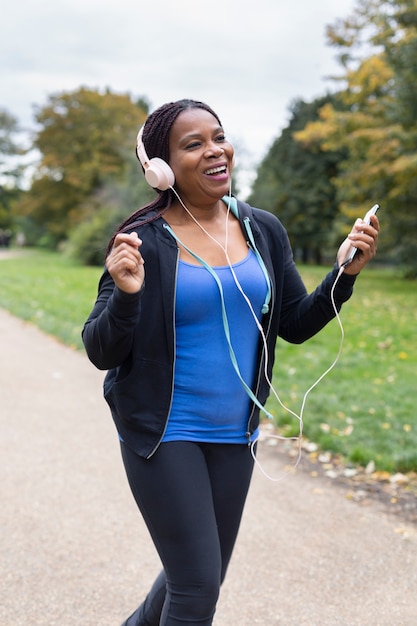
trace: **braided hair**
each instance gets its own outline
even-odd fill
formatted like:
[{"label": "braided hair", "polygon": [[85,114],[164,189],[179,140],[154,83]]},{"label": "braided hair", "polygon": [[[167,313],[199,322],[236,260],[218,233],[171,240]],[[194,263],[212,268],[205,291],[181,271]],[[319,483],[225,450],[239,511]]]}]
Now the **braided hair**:
[{"label": "braided hair", "polygon": [[[170,158],[169,149],[169,137],[172,126],[179,114],[188,109],[198,108],[203,109],[213,115],[222,127],[220,120],[216,113],[205,103],[190,99],[184,99],[164,104],[149,115],[143,129],[142,141],[149,159],[158,157],[169,163]],[[174,198],[173,190],[169,189],[164,191],[156,190],[158,194],[157,198],[150,203],[140,208],[122,222],[108,244],[106,257],[110,252],[117,234],[126,232],[139,225],[143,225],[159,218],[170,208]],[[142,217],[149,214],[147,218]]]}]

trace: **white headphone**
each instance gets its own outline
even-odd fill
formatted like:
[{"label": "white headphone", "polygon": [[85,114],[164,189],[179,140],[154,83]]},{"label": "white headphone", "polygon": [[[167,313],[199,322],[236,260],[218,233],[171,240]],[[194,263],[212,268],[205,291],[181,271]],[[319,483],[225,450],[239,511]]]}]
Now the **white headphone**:
[{"label": "white headphone", "polygon": [[143,125],[138,133],[137,138],[136,152],[139,160],[144,169],[146,180],[151,187],[163,191],[164,191],[174,186],[175,180],[174,172],[171,168],[163,159],[156,157],[149,159],[142,140],[143,130]]}]

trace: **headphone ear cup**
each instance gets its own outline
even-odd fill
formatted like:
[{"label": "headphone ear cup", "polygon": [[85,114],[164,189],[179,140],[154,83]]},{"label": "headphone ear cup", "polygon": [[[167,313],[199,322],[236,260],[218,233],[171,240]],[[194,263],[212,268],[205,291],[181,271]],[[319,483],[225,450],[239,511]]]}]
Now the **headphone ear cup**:
[{"label": "headphone ear cup", "polygon": [[171,168],[163,159],[156,157],[149,159],[142,140],[144,126],[142,126],[137,135],[136,152],[138,158],[143,168],[146,182],[153,188],[164,191],[173,186],[175,182],[175,177]]},{"label": "headphone ear cup", "polygon": [[145,170],[145,178],[149,185],[153,188],[164,191],[173,186],[175,182],[175,178],[173,170],[170,167],[164,160],[157,157],[155,157],[149,160],[148,165]]}]

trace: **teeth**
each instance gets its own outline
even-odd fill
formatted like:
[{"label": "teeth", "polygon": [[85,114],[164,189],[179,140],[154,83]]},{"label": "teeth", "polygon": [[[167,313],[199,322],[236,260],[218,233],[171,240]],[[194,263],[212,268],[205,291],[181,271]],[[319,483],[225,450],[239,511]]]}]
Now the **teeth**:
[{"label": "teeth", "polygon": [[217,167],[206,170],[205,174],[214,174],[226,171],[226,167],[224,166],[221,166]]}]

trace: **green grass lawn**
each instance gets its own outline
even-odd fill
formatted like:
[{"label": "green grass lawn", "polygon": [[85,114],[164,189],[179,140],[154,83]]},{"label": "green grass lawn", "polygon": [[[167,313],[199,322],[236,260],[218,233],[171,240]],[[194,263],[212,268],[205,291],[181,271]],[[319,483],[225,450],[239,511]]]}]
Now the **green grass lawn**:
[{"label": "green grass lawn", "polygon": [[[336,366],[308,396],[304,412],[304,433],[307,438],[318,443],[322,449],[338,453],[353,463],[365,465],[372,460],[380,470],[407,472],[417,469],[417,426],[416,411],[417,389],[417,344],[415,338],[417,322],[417,283],[403,280],[390,271],[367,269],[357,280],[353,296],[342,308],[341,315],[345,336],[341,357]],[[279,341],[276,352],[276,364],[274,370],[274,386],[285,405],[299,414],[304,393],[331,364],[336,356],[340,344],[341,332],[337,321],[333,320],[322,332],[303,345],[295,346]],[[284,433],[292,435],[298,432],[298,421],[281,409],[275,399],[270,399],[269,406]],[[308,288],[313,289],[323,274],[322,268],[300,268]]]},{"label": "green grass lawn", "polygon": [[[389,270],[370,268],[362,273],[357,282],[352,299],[343,306],[341,316],[345,332],[345,338],[341,357],[336,366],[308,396],[304,412],[304,435],[325,450],[341,455],[349,462],[362,466],[373,460],[377,469],[393,472],[417,471],[417,430],[416,405],[417,343],[415,339],[417,323],[417,283],[403,280]],[[101,268],[78,267],[58,254],[35,251],[16,258],[0,260],[0,306],[21,318],[33,322],[44,331],[59,338],[64,343],[77,349],[82,349],[80,334],[82,326],[94,302]],[[340,343],[340,328],[335,319],[318,335],[303,345],[295,346],[279,341],[277,345],[273,384],[283,403],[299,414],[304,393],[335,359]],[[298,433],[298,420],[281,408],[272,395],[267,408],[272,412],[282,434],[293,435]],[[313,289],[328,270],[315,267],[301,267],[300,271],[309,289]]]},{"label": "green grass lawn", "polygon": [[20,318],[32,322],[47,333],[55,336],[68,345],[82,350],[81,332],[82,326],[94,303],[97,292],[98,281],[102,272],[100,268],[78,266],[56,253],[30,251],[21,256],[0,260],[0,306]]}]

